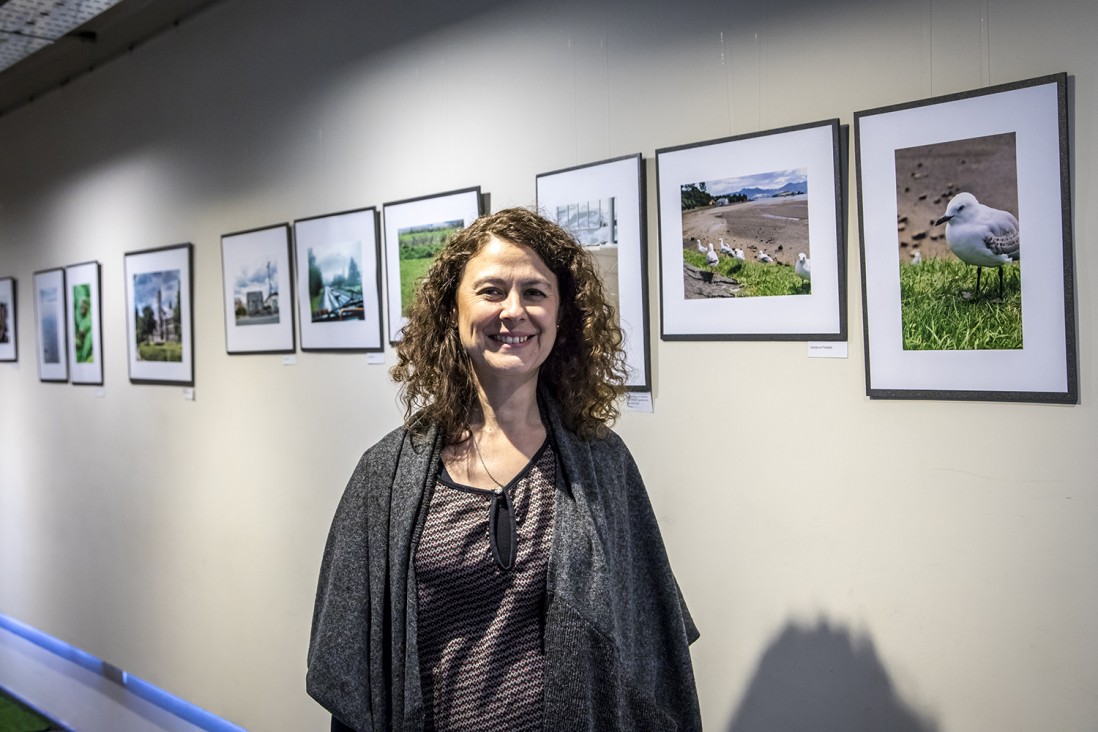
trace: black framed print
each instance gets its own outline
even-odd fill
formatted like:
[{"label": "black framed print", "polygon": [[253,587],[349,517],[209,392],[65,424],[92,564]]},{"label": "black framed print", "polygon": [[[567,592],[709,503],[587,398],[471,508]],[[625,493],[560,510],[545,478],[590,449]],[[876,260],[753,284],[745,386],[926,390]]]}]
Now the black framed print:
[{"label": "black framed print", "polygon": [[301,347],[303,351],[383,351],[380,279],[381,275],[377,209],[370,207],[297,220],[293,223]]},{"label": "black framed print", "polygon": [[99,262],[87,262],[66,267],[65,274],[67,301],[66,313],[71,383],[81,385],[102,385],[104,381],[104,355],[102,335],[101,280],[101,268]]},{"label": "black framed print", "polygon": [[644,160],[641,153],[629,155],[536,175],[537,207],[542,215],[556,222],[571,233],[595,260],[607,295],[615,308],[623,334],[628,374],[626,389],[649,390],[651,386],[648,333],[649,315],[647,300],[647,221]]},{"label": "black framed print", "polygon": [[391,343],[399,343],[406,320],[404,313],[414,294],[415,284],[427,271],[441,247],[452,234],[468,226],[484,212],[480,186],[383,204],[384,217],[389,338]]},{"label": "black framed print", "polygon": [[1075,403],[1078,399],[1067,122],[1067,75],[1060,74],[855,113],[855,123],[866,350],[866,389],[871,398],[941,399]]},{"label": "black framed print", "polygon": [[126,292],[129,375],[131,383],[194,385],[193,322],[193,283],[192,279],[193,245],[187,243],[124,254],[124,279]]},{"label": "black framed print", "polygon": [[256,353],[292,353],[295,349],[292,296],[290,225],[286,223],[224,235],[221,239],[226,332],[226,350],[229,355]]},{"label": "black framed print", "polygon": [[839,121],[831,120],[656,150],[660,240],[661,337],[666,340],[794,340],[837,341],[846,340],[845,269]]},{"label": "black framed print", "polygon": [[37,345],[37,356],[39,379],[44,382],[68,382],[68,361],[65,314],[65,271],[59,268],[35,272],[34,277],[34,292]]},{"label": "black framed print", "polygon": [[16,280],[11,277],[2,277],[0,281],[0,362],[16,362],[18,356],[16,330],[17,325],[16,312]]}]

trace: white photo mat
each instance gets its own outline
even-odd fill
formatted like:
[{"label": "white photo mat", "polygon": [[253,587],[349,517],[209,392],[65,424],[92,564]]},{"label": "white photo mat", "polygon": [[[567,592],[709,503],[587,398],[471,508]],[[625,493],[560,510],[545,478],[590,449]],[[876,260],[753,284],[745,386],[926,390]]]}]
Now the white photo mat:
[{"label": "white photo mat", "polygon": [[102,385],[104,380],[102,328],[101,268],[99,262],[88,262],[66,267],[66,293],[67,299],[66,316],[69,345],[69,365],[72,384]]},{"label": "white photo mat", "polygon": [[[136,383],[194,385],[192,274],[193,246],[189,243],[124,254],[124,283],[126,295],[128,365],[130,381]],[[172,352],[171,360],[156,360],[142,356],[143,347]],[[149,312],[155,325],[154,332],[138,332],[138,317],[145,321]],[[178,309],[178,322],[175,314]]]},{"label": "white photo mat", "polygon": [[40,381],[61,382],[68,382],[68,364],[65,310],[65,277],[63,269],[58,268],[34,273],[34,293],[38,369]]},{"label": "white photo mat", "polygon": [[647,275],[647,225],[644,160],[641,153],[537,175],[536,180],[537,205],[541,214],[564,225],[557,215],[558,208],[595,201],[612,202],[615,236],[610,250],[617,249],[617,281],[615,285],[620,323],[624,338],[623,346],[629,373],[626,383],[628,389],[650,389],[650,353],[648,340]]},{"label": "white photo mat", "polygon": [[384,204],[385,249],[389,340],[393,344],[400,341],[403,328],[407,322],[402,313],[401,263],[399,241],[400,233],[412,227],[431,226],[445,222],[460,221],[459,228],[466,228],[483,213],[480,186]]},{"label": "white photo mat", "polygon": [[228,354],[263,353],[291,353],[295,351],[289,223],[272,226],[222,236],[222,258],[225,312],[226,348]]},{"label": "white photo mat", "polygon": [[[1066,136],[1066,75],[1060,75],[855,114],[861,235],[868,396],[888,398],[935,398],[1042,401],[1076,401],[1072,295],[1069,219]],[[904,350],[902,338],[897,212],[896,150],[1013,132],[1016,140],[1018,219],[1022,245],[1021,282],[1023,348],[1009,350]]]},{"label": "white photo mat", "polygon": [[[383,351],[380,281],[380,250],[378,238],[378,218],[376,208],[370,207],[346,212],[329,214],[297,220],[293,223],[298,316],[301,350],[308,351],[352,350],[357,351]],[[342,266],[344,275],[351,268],[350,259],[354,258],[354,267],[358,272],[359,301],[347,303],[346,317],[340,317],[339,308],[327,308],[318,303],[315,317],[313,311],[313,294],[310,288],[310,256],[316,268],[323,268],[324,274],[318,269],[313,277],[331,277],[331,272]]]},{"label": "white photo mat", "polygon": [[[657,150],[657,190],[659,206],[660,250],[661,339],[667,340],[846,340],[845,269],[842,230],[838,119],[833,119],[799,126]],[[796,169],[807,169],[808,238],[810,242],[812,275],[810,295],[687,299],[685,291],[681,186],[701,182]]]}]

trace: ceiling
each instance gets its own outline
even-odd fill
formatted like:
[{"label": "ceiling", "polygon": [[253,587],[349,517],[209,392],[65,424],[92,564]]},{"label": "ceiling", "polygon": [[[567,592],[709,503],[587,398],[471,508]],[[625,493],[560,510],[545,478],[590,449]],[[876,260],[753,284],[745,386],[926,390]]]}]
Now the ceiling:
[{"label": "ceiling", "polygon": [[213,0],[0,0],[0,116],[28,103],[109,61],[217,1]]}]

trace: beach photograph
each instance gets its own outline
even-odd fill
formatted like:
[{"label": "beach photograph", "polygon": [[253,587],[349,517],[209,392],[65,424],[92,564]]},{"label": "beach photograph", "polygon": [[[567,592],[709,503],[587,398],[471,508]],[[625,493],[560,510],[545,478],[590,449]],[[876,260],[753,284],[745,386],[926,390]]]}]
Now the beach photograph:
[{"label": "beach photograph", "polygon": [[809,245],[807,168],[799,168],[690,183],[681,186],[683,273],[686,299],[736,297],[802,295],[811,293],[811,254]]},{"label": "beach photograph", "polygon": [[897,222],[903,349],[908,350],[999,350],[1022,349],[1021,242],[1018,208],[1016,134],[1012,132],[899,149],[895,151]]}]

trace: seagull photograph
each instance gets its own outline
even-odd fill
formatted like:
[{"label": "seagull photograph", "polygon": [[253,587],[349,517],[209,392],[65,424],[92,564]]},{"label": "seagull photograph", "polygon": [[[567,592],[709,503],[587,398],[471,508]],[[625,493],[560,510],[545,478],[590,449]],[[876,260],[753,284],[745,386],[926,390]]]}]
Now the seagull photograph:
[{"label": "seagull photograph", "polygon": [[809,184],[807,167],[729,175],[681,185],[682,257],[684,291],[687,299],[728,296],[728,289],[723,285],[710,288],[703,284],[725,278],[736,283],[733,297],[782,296],[802,296],[809,293],[804,279],[794,271],[798,251],[810,255],[808,190]]},{"label": "seagull photograph", "polygon": [[[1006,350],[1023,348],[1021,228],[1019,221],[1017,144],[1015,132],[941,142],[895,150],[896,200],[896,238],[902,339],[904,350]],[[996,270],[995,285],[984,281],[992,276],[988,269]]]}]

